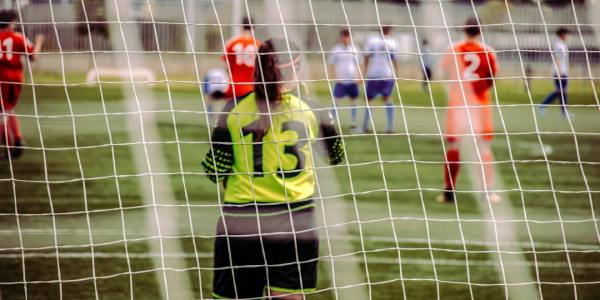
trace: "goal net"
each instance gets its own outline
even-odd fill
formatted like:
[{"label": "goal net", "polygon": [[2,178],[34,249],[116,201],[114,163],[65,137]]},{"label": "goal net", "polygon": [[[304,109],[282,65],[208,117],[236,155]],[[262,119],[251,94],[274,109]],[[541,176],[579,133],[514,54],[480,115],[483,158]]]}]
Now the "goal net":
[{"label": "goal net", "polygon": [[[209,299],[221,297],[245,298],[244,290],[259,285],[257,299],[279,295],[323,299],[594,299],[600,292],[600,160],[597,149],[600,144],[600,2],[592,0],[550,1],[324,0],[0,0],[3,9],[14,9],[18,16],[13,28],[31,40],[43,33],[46,41],[33,60],[5,42],[4,29],[0,29],[0,152],[0,269],[0,299]],[[279,253],[261,243],[286,229],[267,215],[251,214],[259,224],[275,224],[269,233],[249,233],[242,237],[261,241],[260,257],[242,257],[260,264],[240,264],[240,253],[255,253],[229,244],[234,237],[218,230],[231,211],[230,185],[212,183],[202,161],[218,142],[214,130],[219,120],[259,119],[262,113],[273,121],[281,112],[242,111],[242,95],[228,95],[227,86],[238,78],[233,63],[254,65],[255,50],[243,47],[232,62],[225,53],[232,38],[245,34],[254,40],[283,39],[288,45],[278,53],[300,58],[291,80],[279,83],[312,107],[283,113],[330,117],[343,142],[344,162],[331,166],[318,150],[323,137],[298,149],[293,142],[305,142],[300,131],[269,142],[244,139],[248,134],[224,144],[247,151],[275,145],[277,156],[261,158],[261,164],[281,166],[284,159],[301,165],[301,155],[315,159],[303,167],[312,174],[303,184],[313,187],[313,220],[299,219],[300,223],[312,221],[319,240],[318,256],[303,260],[298,240],[293,240],[297,253]],[[291,178],[282,175],[285,211],[291,217],[297,212]],[[6,57],[22,54],[24,81],[7,76]],[[252,177],[248,189],[261,188],[256,166],[246,172],[229,172],[227,176]],[[227,241],[226,268],[217,265],[215,240]],[[21,94],[15,108],[6,109],[16,86]],[[279,263],[269,255],[293,255],[292,263]],[[236,276],[250,267],[260,271],[256,277]],[[216,281],[215,274],[225,271],[232,275]],[[232,152],[237,164],[245,154]],[[212,156],[214,167],[223,162]],[[311,264],[315,272],[302,269]]]}]

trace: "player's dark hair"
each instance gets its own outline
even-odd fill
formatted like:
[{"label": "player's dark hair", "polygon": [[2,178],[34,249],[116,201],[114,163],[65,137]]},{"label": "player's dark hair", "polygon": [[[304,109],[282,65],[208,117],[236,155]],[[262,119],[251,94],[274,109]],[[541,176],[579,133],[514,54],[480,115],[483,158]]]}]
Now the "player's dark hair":
[{"label": "player's dark hair", "polygon": [[280,96],[281,71],[277,66],[277,54],[274,47],[272,39],[270,39],[261,44],[258,50],[258,54],[256,59],[254,76],[256,84],[254,89],[255,89],[257,102],[274,102],[279,100]]},{"label": "player's dark hair", "polygon": [[386,35],[390,34],[393,28],[392,27],[392,26],[387,25],[383,25],[381,28],[382,33],[385,35]]},{"label": "player's dark hair", "polygon": [[261,115],[254,131],[254,136],[262,138],[269,127],[270,121],[268,113],[276,108],[279,102],[282,98],[281,91],[285,80],[284,75],[298,66],[300,59],[298,48],[293,42],[282,39],[268,39],[259,47],[255,65],[254,79],[255,83],[254,89],[256,102],[258,108]]},{"label": "player's dark hair", "polygon": [[250,17],[244,17],[242,21],[242,29],[245,30],[252,30],[253,24],[253,19]]},{"label": "player's dark hair", "polygon": [[427,39],[423,39],[422,41],[422,45],[428,45],[428,40]]},{"label": "player's dark hair", "polygon": [[261,114],[254,130],[254,138],[258,140],[262,139],[268,128],[270,123],[270,119],[267,114],[270,109],[274,108],[281,97],[281,88],[280,88],[282,77],[281,72],[277,65],[277,54],[272,39],[268,39],[259,47],[255,65],[254,79],[255,83],[254,89],[257,108]]},{"label": "player's dark hair", "polygon": [[340,30],[340,36],[343,37],[348,37],[350,36],[350,32],[348,28],[342,28],[344,29]]},{"label": "player's dark hair", "polygon": [[477,36],[481,34],[481,28],[479,22],[476,17],[470,17],[465,24],[464,30],[465,34],[471,37],[473,37]]},{"label": "player's dark hair", "polygon": [[18,15],[16,11],[11,9],[2,9],[4,10],[0,10],[0,29],[4,29],[8,27],[10,23],[14,22],[18,19]]},{"label": "player's dark hair", "polygon": [[568,34],[569,32],[569,30],[567,28],[563,27],[559,27],[556,31],[556,35],[560,37],[561,36],[565,34]]}]

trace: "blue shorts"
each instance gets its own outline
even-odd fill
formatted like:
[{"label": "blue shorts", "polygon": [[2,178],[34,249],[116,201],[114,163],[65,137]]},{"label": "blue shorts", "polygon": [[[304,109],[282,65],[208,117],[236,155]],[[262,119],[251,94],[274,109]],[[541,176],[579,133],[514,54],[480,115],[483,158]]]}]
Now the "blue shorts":
[{"label": "blue shorts", "polygon": [[386,97],[390,96],[393,90],[395,84],[395,80],[376,80],[370,79],[367,83],[366,90],[367,100],[371,100],[380,95]]},{"label": "blue shorts", "polygon": [[359,93],[359,89],[357,84],[355,83],[336,83],[334,87],[334,92],[333,90],[334,97],[339,99],[340,98],[348,97],[354,99],[358,97]]},{"label": "blue shorts", "polygon": [[554,78],[554,83],[556,90],[560,91],[562,87],[562,90],[566,90],[568,83],[568,77],[566,76],[561,76],[560,79],[556,76]]}]

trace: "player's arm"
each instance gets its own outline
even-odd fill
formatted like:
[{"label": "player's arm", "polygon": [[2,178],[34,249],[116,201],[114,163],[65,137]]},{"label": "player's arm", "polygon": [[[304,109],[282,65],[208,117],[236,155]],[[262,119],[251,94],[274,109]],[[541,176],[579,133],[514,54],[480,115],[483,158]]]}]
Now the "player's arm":
[{"label": "player's arm", "polygon": [[489,70],[489,74],[487,82],[487,86],[488,88],[493,86],[495,82],[495,78],[498,72],[498,68],[497,63],[495,51],[493,48],[488,48],[490,49],[486,49],[487,53],[487,59],[489,64],[488,68]]},{"label": "player's arm", "polygon": [[28,54],[28,58],[33,61],[36,57],[36,53],[37,55],[41,50],[45,40],[45,36],[43,34],[39,34],[35,36],[34,42],[33,44],[28,40],[24,37],[23,37],[26,50],[25,52]]},{"label": "player's arm", "polygon": [[396,59],[396,57],[392,52],[392,56],[391,59],[394,70],[394,74],[398,75],[398,63]]},{"label": "player's arm", "polygon": [[[451,67],[456,67],[455,56],[451,51],[452,50],[447,49],[442,56],[441,60],[439,61],[438,68],[440,71],[441,78],[445,80],[449,80],[451,78],[450,73]],[[456,73],[456,71],[453,72]]]},{"label": "player's arm", "polygon": [[335,71],[336,56],[335,52],[332,51],[332,53],[330,53],[328,60],[328,70],[329,78],[327,79],[334,80],[337,78]]},{"label": "player's arm", "polygon": [[367,74],[368,68],[369,68],[370,58],[373,53],[372,53],[370,44],[367,41],[367,46],[366,44],[363,57],[364,69],[363,74]]},{"label": "player's arm", "polygon": [[398,74],[398,55],[399,51],[397,47],[397,45],[395,42],[390,46],[388,46],[389,56],[393,67],[393,71],[396,77]]},{"label": "player's arm", "polygon": [[556,72],[559,77],[563,77],[564,74],[561,74],[562,67],[561,66],[561,62],[557,51],[554,51],[552,55],[553,55],[555,65],[556,69]]},{"label": "player's arm", "polygon": [[324,143],[322,149],[326,152],[321,154],[325,155],[328,159],[331,165],[336,165],[340,163],[344,160],[345,156],[344,148],[343,144],[343,140],[338,132],[334,121],[328,112],[322,111],[318,114],[319,130],[319,139]]},{"label": "player's arm", "polygon": [[498,67],[497,63],[496,54],[492,52],[490,54],[490,58],[492,70],[492,77],[495,77],[498,73]]},{"label": "player's arm", "polygon": [[367,74],[368,69],[370,60],[370,55],[368,52],[364,57],[364,69],[363,74]]},{"label": "player's arm", "polygon": [[[220,116],[217,126],[213,131],[211,137],[212,137],[211,148],[206,155],[202,163],[202,165],[208,178],[215,183],[226,182],[227,175],[231,172],[233,164],[233,149],[231,136],[226,123],[227,115],[226,113],[230,111],[233,106],[228,104],[223,111],[224,115]],[[229,101],[233,104],[234,101]]]},{"label": "player's arm", "polygon": [[228,54],[232,53],[231,52],[234,40],[235,39],[229,39],[225,44],[225,46],[223,50],[223,53],[220,57],[221,60],[227,63],[228,63]]},{"label": "player's arm", "polygon": [[344,160],[345,154],[344,152],[343,141],[333,123],[328,124],[322,123],[320,127],[320,137],[323,139],[329,160],[330,165],[336,165],[340,163]]},{"label": "player's arm", "polygon": [[562,67],[561,65],[561,61],[559,56],[559,52],[563,49],[561,49],[555,45],[554,45],[552,49],[552,54],[554,61],[556,69],[556,72],[559,77],[561,77],[565,74],[561,74]]}]

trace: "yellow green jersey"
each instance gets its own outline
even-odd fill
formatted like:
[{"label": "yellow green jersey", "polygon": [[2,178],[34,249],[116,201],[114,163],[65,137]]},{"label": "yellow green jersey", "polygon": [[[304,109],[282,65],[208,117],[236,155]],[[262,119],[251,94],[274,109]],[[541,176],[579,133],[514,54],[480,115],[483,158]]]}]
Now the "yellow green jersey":
[{"label": "yellow green jersey", "polygon": [[[232,203],[268,202],[273,203],[301,201],[310,198],[315,192],[314,160],[312,148],[322,147],[315,142],[323,140],[331,163],[336,164],[342,161],[344,156],[342,142],[332,121],[324,113],[317,113],[304,101],[289,93],[285,93],[268,115],[260,112],[254,93],[251,93],[236,104],[228,103],[227,112],[220,120],[212,135],[212,147],[202,163],[210,179],[216,182],[225,181],[225,202]],[[268,126],[259,125],[266,119]]]}]

